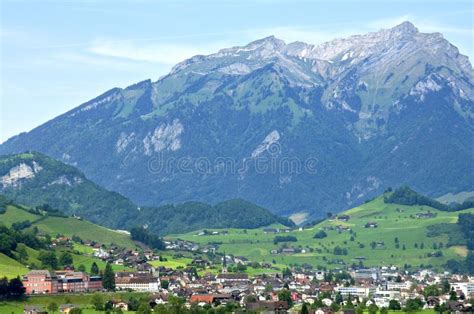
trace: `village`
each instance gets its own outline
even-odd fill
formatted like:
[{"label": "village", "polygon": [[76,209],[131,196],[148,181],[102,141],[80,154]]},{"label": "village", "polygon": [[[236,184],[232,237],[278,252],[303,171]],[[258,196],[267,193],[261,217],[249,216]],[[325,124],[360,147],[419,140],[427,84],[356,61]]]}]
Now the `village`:
[{"label": "village", "polygon": [[[105,248],[95,243],[87,243],[93,247],[94,255],[111,264],[130,265],[130,271],[115,272],[113,290],[148,293],[150,310],[159,305],[165,305],[173,298],[179,298],[187,308],[194,306],[206,308],[229,307],[234,312],[297,313],[361,313],[365,310],[372,313],[396,310],[416,311],[426,309],[432,309],[437,311],[472,312],[472,301],[474,297],[474,277],[463,276],[446,272],[436,273],[430,270],[420,270],[412,272],[392,266],[375,268],[353,267],[345,269],[326,270],[308,269],[301,267],[291,267],[275,272],[253,275],[240,271],[251,265],[252,261],[224,254],[219,255],[213,260],[208,260],[202,255],[193,259],[186,267],[172,268],[163,266],[153,267],[152,262],[164,258],[151,250],[122,250],[114,246]],[[46,295],[90,293],[110,291],[110,287],[105,288],[101,275],[91,275],[86,272],[70,268],[63,270],[32,270],[22,278],[27,295]],[[130,300],[117,298],[109,301],[109,308],[124,311],[131,310]],[[184,241],[166,243],[170,246],[193,251],[198,249],[195,245]],[[24,309],[24,314],[38,314],[47,312],[41,306],[27,305]],[[74,308],[75,304],[60,304],[60,313],[67,313]],[[67,243],[70,239],[60,239],[62,241]]]}]

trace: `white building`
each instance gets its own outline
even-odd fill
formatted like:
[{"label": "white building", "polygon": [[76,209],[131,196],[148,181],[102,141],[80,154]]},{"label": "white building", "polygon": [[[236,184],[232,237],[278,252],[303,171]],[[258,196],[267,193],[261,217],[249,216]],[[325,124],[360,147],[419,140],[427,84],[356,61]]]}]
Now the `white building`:
[{"label": "white building", "polygon": [[116,282],[116,288],[118,289],[125,290],[129,289],[134,291],[147,292],[158,292],[161,286],[158,278],[143,278],[140,277],[136,278],[130,278],[129,280]]},{"label": "white building", "polygon": [[372,293],[372,294],[375,292],[375,288],[371,287],[359,287],[353,286],[347,287],[341,286],[335,288],[335,291],[339,292],[342,296],[348,296],[348,295],[360,297],[362,298],[367,297]]},{"label": "white building", "polygon": [[451,287],[456,291],[461,291],[468,299],[471,294],[474,294],[474,282],[452,282],[454,283],[450,283]]}]

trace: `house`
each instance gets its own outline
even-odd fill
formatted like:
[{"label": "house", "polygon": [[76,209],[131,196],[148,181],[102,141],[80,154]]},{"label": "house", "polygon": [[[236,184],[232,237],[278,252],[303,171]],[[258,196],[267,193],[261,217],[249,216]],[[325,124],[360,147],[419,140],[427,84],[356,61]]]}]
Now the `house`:
[{"label": "house", "polygon": [[316,314],[331,314],[334,312],[329,308],[320,308],[316,310],[315,313]]},{"label": "house", "polygon": [[377,228],[378,226],[379,225],[375,222],[368,222],[365,224],[365,228]]},{"label": "house", "polygon": [[428,213],[417,213],[415,216],[416,218],[421,219],[428,219],[436,217],[436,214],[431,212],[426,212]]},{"label": "house", "polygon": [[48,314],[48,312],[44,310],[42,306],[32,305],[25,305],[24,310],[24,314]]},{"label": "house", "polygon": [[221,304],[225,304],[229,301],[234,299],[233,298],[231,294],[195,294],[197,295],[192,295],[190,299],[190,303],[196,303],[200,305],[204,305],[207,304],[211,305],[215,303]]},{"label": "house", "polygon": [[284,254],[293,254],[295,253],[295,249],[293,248],[284,248],[280,251]]},{"label": "house", "polygon": [[263,229],[264,233],[270,234],[268,233],[278,233],[279,231],[278,229],[272,228],[265,228]]},{"label": "house", "polygon": [[112,308],[119,310],[126,311],[128,311],[128,305],[125,301],[119,300],[111,300],[110,302],[112,306]]},{"label": "house", "polygon": [[69,304],[61,304],[59,307],[59,313],[62,314],[69,314],[71,310],[76,308],[80,308],[80,306],[79,305]]},{"label": "house", "polygon": [[51,274],[48,270],[33,270],[23,277],[23,284],[25,288],[25,294],[41,294],[58,293],[58,281],[56,276]]},{"label": "house", "polygon": [[250,312],[258,312],[256,311],[267,313],[282,314],[287,313],[289,307],[287,301],[259,301],[255,302],[251,302],[246,304],[246,309]]},{"label": "house", "polygon": [[248,282],[249,280],[249,278],[247,274],[241,273],[222,273],[217,276],[216,280],[218,283],[237,282]]},{"label": "house", "polygon": [[338,215],[337,218],[338,220],[346,222],[350,219],[350,216],[348,215]]},{"label": "house", "polygon": [[354,314],[356,313],[355,310],[356,309],[343,309],[339,311],[339,314]]}]

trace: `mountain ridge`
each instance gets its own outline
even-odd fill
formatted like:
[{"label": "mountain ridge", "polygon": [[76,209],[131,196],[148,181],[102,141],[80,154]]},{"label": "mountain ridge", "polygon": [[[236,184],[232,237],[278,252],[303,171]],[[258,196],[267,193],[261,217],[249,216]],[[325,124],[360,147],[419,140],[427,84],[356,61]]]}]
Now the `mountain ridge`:
[{"label": "mountain ridge", "polygon": [[[156,81],[146,80],[123,89],[115,88],[27,133],[11,139],[0,146],[0,154],[34,150],[40,151],[78,167],[97,183],[125,195],[138,203],[151,206],[192,200],[214,203],[231,198],[243,198],[270,208],[283,215],[306,210],[319,217],[332,208],[347,208],[381,192],[385,187],[407,184],[430,196],[474,190],[473,178],[467,175],[473,171],[474,155],[469,149],[474,132],[474,78],[469,60],[439,34],[422,34],[409,22],[391,29],[337,40],[316,47],[301,43],[285,43],[271,36],[240,47],[227,48],[208,56],[196,56],[176,65],[170,73]],[[316,173],[287,170],[261,173],[254,168],[238,173],[230,171],[219,172],[221,165],[214,162],[219,159],[230,159],[233,167],[267,158],[267,167],[274,159],[281,163],[289,159],[298,161],[300,166],[309,160],[316,160]],[[175,164],[158,173],[150,171],[150,165],[155,159],[167,164],[171,161],[188,160],[194,167],[192,173],[185,173]],[[194,169],[200,160],[209,161],[210,171],[202,173]],[[277,147],[278,153],[272,156],[269,147]]]}]

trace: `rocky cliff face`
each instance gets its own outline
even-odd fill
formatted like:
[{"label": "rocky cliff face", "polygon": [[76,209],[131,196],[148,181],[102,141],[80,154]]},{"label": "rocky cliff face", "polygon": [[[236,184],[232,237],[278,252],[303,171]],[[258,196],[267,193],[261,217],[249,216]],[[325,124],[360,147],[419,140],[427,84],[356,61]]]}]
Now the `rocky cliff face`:
[{"label": "rocky cliff face", "polygon": [[406,22],[391,29],[332,41],[316,46],[298,42],[288,44],[271,36],[240,47],[227,48],[209,56],[196,56],[176,65],[169,74],[155,82],[147,80],[124,89],[116,88],[29,132],[15,137],[0,146],[0,153],[37,150],[77,166],[99,184],[122,193],[140,204],[154,205],[179,201],[196,200],[214,202],[231,198],[244,198],[282,213],[308,211],[315,216],[359,203],[388,186],[407,184],[423,193],[431,195],[474,190],[472,141],[474,104],[474,74],[469,60],[439,34],[421,34],[412,24]]}]

